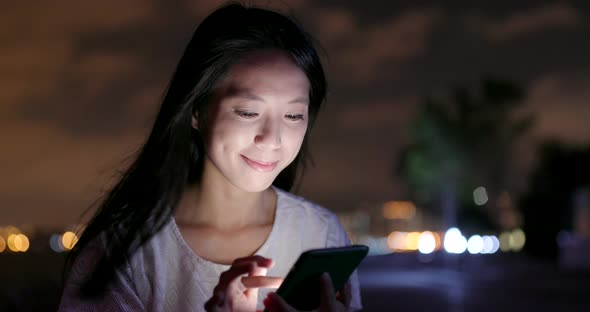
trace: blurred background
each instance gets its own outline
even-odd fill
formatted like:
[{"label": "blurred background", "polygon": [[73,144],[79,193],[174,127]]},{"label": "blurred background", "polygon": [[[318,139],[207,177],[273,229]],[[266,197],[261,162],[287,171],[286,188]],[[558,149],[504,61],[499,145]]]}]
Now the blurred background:
[{"label": "blurred background", "polygon": [[[310,135],[314,166],[309,168],[297,192],[337,213],[354,242],[369,245],[372,253],[359,268],[364,306],[366,311],[527,311],[590,311],[590,57],[590,4],[586,1],[403,1],[287,0],[283,1],[247,1],[293,14],[320,43],[330,85],[328,101]],[[85,219],[82,215],[117,177],[127,158],[139,147],[149,131],[167,83],[197,24],[224,1],[144,1],[50,1],[2,3],[0,12],[0,311],[52,311],[59,301],[62,263]]]}]

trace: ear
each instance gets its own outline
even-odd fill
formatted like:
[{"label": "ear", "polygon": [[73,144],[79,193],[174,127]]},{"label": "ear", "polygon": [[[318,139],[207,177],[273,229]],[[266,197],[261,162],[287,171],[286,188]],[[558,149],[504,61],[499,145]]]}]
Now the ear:
[{"label": "ear", "polygon": [[199,130],[198,119],[198,113],[196,112],[192,114],[192,119],[191,124],[192,122],[192,127],[197,130]]}]

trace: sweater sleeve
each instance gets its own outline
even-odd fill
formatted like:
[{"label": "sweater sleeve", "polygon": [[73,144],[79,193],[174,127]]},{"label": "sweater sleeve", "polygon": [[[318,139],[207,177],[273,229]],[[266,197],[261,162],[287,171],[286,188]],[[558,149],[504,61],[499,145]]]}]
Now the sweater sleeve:
[{"label": "sweater sleeve", "polygon": [[75,261],[66,281],[58,310],[59,312],[80,311],[88,312],[121,311],[145,311],[143,304],[137,295],[127,274],[123,271],[117,270],[112,281],[108,285],[104,292],[96,298],[83,298],[80,294],[80,287],[85,279],[95,267],[102,255],[103,251],[102,247],[104,242],[100,239],[96,239],[85,247]]}]

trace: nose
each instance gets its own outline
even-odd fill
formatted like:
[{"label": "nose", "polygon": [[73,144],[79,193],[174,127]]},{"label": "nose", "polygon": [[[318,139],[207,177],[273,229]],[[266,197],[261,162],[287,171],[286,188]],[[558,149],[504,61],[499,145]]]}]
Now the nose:
[{"label": "nose", "polygon": [[256,146],[262,149],[277,149],[281,147],[281,135],[280,122],[275,121],[271,118],[267,118],[264,122],[259,132],[256,136],[254,140]]}]

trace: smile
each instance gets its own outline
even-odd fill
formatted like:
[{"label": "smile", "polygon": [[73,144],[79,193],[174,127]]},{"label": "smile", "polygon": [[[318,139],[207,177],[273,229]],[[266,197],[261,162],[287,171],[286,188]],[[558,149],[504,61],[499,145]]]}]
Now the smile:
[{"label": "smile", "polygon": [[258,171],[263,172],[269,172],[273,170],[274,170],[278,163],[278,161],[272,162],[260,162],[252,160],[243,155],[240,155],[245,162],[252,168]]}]

